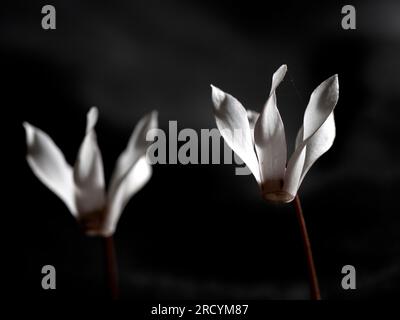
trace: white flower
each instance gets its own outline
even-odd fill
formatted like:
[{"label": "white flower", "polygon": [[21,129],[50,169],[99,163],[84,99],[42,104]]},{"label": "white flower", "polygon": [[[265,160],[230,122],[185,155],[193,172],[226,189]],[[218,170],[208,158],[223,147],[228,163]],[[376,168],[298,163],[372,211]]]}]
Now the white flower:
[{"label": "white flower", "polygon": [[273,75],[271,88],[269,96],[261,114],[251,111],[247,111],[237,99],[212,85],[212,97],[217,126],[227,144],[246,164],[256,179],[266,200],[277,202],[289,202],[293,200],[306,174],[315,161],[332,146],[335,136],[335,125],[333,111],[338,100],[339,91],[338,76],[334,75],[323,82],[312,93],[304,115],[303,124],[297,135],[295,150],[287,163],[287,148],[283,123],[277,108],[276,89],[283,79],[287,70],[286,65],[282,65]]},{"label": "white flower", "polygon": [[73,168],[67,163],[62,152],[45,132],[25,122],[24,126],[26,131],[27,151],[27,161],[33,172],[47,187],[62,199],[72,214],[79,221],[87,235],[94,235],[109,236],[113,234],[122,211],[130,198],[146,184],[152,175],[152,170],[146,159],[146,151],[149,144],[146,140],[147,131],[157,126],[157,113],[154,111],[142,118],[133,131],[127,146],[118,159],[106,195],[105,188],[104,175],[102,157],[97,144],[96,134],[94,128],[98,118],[98,110],[94,106],[87,114],[86,134],[79,150],[75,164]]}]

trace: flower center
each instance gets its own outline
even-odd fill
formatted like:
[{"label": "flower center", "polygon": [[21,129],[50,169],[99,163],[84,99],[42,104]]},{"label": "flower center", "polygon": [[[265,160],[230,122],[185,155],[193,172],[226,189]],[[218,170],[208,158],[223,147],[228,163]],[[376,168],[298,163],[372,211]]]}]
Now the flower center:
[{"label": "flower center", "polygon": [[271,202],[280,203],[287,203],[291,201],[296,197],[284,191],[274,191],[272,192],[264,192],[263,195],[264,199]]},{"label": "flower center", "polygon": [[282,190],[283,185],[283,181],[281,180],[268,180],[263,183],[261,187],[262,193],[263,198],[267,201],[277,203],[287,203],[291,201],[296,197],[287,192]]},{"label": "flower center", "polygon": [[104,209],[100,209],[87,213],[86,213],[79,217],[79,222],[81,227],[86,234],[90,236],[95,236],[102,235],[102,231],[104,220],[105,211]]}]

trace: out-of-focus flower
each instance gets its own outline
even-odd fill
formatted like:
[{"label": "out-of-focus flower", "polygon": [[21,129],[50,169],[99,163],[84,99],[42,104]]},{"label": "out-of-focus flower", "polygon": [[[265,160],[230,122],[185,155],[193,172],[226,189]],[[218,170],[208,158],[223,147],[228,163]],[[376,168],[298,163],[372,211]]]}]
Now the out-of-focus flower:
[{"label": "out-of-focus flower", "polygon": [[146,141],[146,135],[149,130],[157,127],[157,112],[153,112],[143,117],[137,125],[132,134],[126,148],[119,157],[113,172],[107,194],[105,190],[104,175],[102,157],[97,142],[96,134],[94,128],[98,118],[98,108],[92,107],[87,115],[86,134],[79,150],[75,164],[72,168],[66,161],[63,154],[53,141],[46,133],[26,122],[24,124],[26,132],[27,152],[27,161],[33,172],[49,189],[62,199],[72,214],[79,222],[86,234],[91,235],[109,236],[114,233],[120,216],[129,199],[147,183],[152,174],[152,169],[146,159],[146,149],[151,142]]},{"label": "out-of-focus flower", "polygon": [[287,148],[283,123],[277,107],[276,90],[283,79],[287,70],[286,65],[282,65],[274,74],[272,78],[272,84],[269,96],[261,114],[251,110],[247,111],[237,99],[212,85],[212,98],[217,126],[221,134],[229,146],[246,164],[256,179],[262,191],[263,196],[266,200],[276,202],[289,202],[293,200],[306,174],[316,160],[332,146],[335,136],[334,109],[337,103],[339,94],[338,76],[334,75],[323,82],[313,91],[304,115],[303,124],[297,135],[295,150],[287,163]]}]

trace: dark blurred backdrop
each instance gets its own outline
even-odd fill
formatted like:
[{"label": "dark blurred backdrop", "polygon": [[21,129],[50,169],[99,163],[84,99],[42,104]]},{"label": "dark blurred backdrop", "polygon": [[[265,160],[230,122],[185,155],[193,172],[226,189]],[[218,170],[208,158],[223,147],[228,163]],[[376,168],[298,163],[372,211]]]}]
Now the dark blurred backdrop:
[{"label": "dark blurred backdrop", "polygon": [[[1,84],[4,176],[3,243],[13,256],[4,263],[11,268],[13,294],[20,296],[67,297],[105,297],[101,240],[83,236],[64,204],[35,178],[25,161],[26,147],[22,122],[27,121],[48,132],[72,164],[84,134],[85,116],[90,106],[99,106],[100,118],[96,129],[108,179],[119,154],[124,148],[134,126],[142,115],[153,109],[159,110],[159,126],[167,131],[169,120],[177,120],[179,128],[214,128],[209,83],[215,84],[236,97],[247,107],[260,111],[267,97],[272,74],[281,64],[288,64],[288,77],[278,90],[278,101],[291,149],[311,92],[321,82],[335,73],[339,73],[340,97],[336,112],[337,137],[333,148],[317,162],[304,181],[300,193],[312,243],[323,296],[329,299],[393,298],[400,295],[400,220],[397,197],[400,190],[400,153],[398,147],[400,108],[400,1],[352,1],[357,13],[357,30],[341,29],[341,6],[350,3],[339,1],[280,1],[267,3],[262,1],[146,1],[1,1],[0,25]],[[123,299],[209,298],[246,299],[304,299],[308,297],[307,275],[300,235],[292,205],[276,207],[263,203],[253,176],[235,176],[233,165],[155,165],[152,180],[130,202],[123,214],[115,235]],[[53,264],[57,271],[57,291],[41,290],[41,266]],[[353,264],[357,272],[357,290],[344,291],[340,286],[342,265]],[[53,4],[57,11],[57,30],[41,29],[41,7],[46,4]]]}]

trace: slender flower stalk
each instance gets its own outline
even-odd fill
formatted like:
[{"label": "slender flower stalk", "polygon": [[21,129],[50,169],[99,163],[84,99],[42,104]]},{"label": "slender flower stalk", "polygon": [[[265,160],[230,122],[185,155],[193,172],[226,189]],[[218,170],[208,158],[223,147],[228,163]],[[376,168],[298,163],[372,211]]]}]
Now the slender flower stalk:
[{"label": "slender flower stalk", "polygon": [[118,273],[118,269],[114,242],[113,235],[107,237],[103,237],[105,258],[106,272],[107,282],[110,294],[111,300],[117,300],[119,297]]},{"label": "slender flower stalk", "polygon": [[212,98],[217,127],[228,146],[243,160],[255,178],[259,186],[263,199],[269,202],[280,203],[287,203],[295,200],[295,206],[307,258],[313,299],[320,299],[318,283],[309,240],[299,198],[297,194],[303,180],[315,161],[331,148],[335,138],[336,132],[334,117],[334,110],[339,97],[339,89],[338,76],[334,75],[321,83],[312,93],[304,114],[303,123],[297,134],[294,153],[287,159],[287,147],[284,126],[277,105],[276,89],[284,79],[287,69],[287,65],[283,65],[273,74],[271,87],[269,95],[261,113],[250,110],[246,110],[236,98],[212,85]]},{"label": "slender flower stalk", "polygon": [[306,257],[309,276],[310,286],[310,296],[312,300],[321,300],[319,285],[313,257],[311,245],[309,238],[307,229],[303,213],[300,200],[298,193],[294,200],[294,205],[296,213],[297,218],[299,223],[300,231],[302,239]]}]

